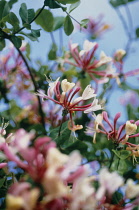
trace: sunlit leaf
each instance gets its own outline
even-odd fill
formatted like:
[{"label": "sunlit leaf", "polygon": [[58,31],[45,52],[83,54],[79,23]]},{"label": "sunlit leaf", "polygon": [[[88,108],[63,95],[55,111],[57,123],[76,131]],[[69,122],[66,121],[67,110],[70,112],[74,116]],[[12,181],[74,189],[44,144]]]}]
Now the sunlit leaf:
[{"label": "sunlit leaf", "polygon": [[[53,31],[54,18],[51,12],[50,11],[45,9],[46,10],[43,10],[36,20],[35,19],[36,24],[40,25],[45,31],[49,32]],[[40,10],[37,10],[37,14],[39,11]]]},{"label": "sunlit leaf", "polygon": [[54,22],[53,31],[54,31],[62,27],[64,23],[64,17],[57,16],[59,17],[54,17]]},{"label": "sunlit leaf", "polygon": [[81,0],[77,1],[76,3],[70,5],[69,12],[70,13],[79,6],[81,2],[79,1]]}]

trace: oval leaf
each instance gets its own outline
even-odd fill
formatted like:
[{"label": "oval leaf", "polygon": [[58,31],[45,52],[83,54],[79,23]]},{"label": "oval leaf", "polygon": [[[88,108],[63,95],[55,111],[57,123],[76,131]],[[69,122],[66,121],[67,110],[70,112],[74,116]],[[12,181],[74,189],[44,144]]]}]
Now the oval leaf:
[{"label": "oval leaf", "polygon": [[64,30],[67,36],[68,36],[73,32],[74,28],[73,24],[70,17],[68,16],[66,16],[64,23]]},{"label": "oval leaf", "polygon": [[15,36],[11,36],[11,40],[14,45],[16,48],[20,48],[22,44],[22,41],[19,37]]},{"label": "oval leaf", "polygon": [[[36,20],[35,19],[36,24],[40,25],[45,31],[49,32],[53,31],[54,19],[54,18],[51,12],[50,11],[45,9],[46,10],[43,10]],[[38,12],[36,13],[38,13],[40,9],[36,11]]]}]

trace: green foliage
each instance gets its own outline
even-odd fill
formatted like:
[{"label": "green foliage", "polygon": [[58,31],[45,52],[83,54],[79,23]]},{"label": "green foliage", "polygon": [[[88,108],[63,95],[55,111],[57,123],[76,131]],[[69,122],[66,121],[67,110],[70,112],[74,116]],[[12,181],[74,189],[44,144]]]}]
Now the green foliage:
[{"label": "green foliage", "polygon": [[87,28],[87,25],[89,21],[89,19],[85,19],[81,20],[80,26],[84,28]]},{"label": "green foliage", "polygon": [[70,5],[69,9],[69,13],[70,13],[79,6],[81,2],[79,1],[81,0],[77,1],[76,3]]},{"label": "green foliage", "polygon": [[0,51],[2,51],[5,46],[5,40],[1,38],[0,39]]},{"label": "green foliage", "polygon": [[[52,14],[49,10],[44,9],[36,20],[35,19],[36,24],[40,25],[45,31],[49,32],[53,31],[54,19],[53,15]],[[41,10],[37,10],[36,14],[37,13]]]},{"label": "green foliage", "polygon": [[27,37],[32,41],[38,41],[38,37],[40,37],[40,29],[34,30],[35,29],[31,29],[31,33],[27,33],[21,32],[19,33]]},{"label": "green foliage", "polygon": [[123,0],[111,0],[109,1],[110,3],[113,7],[117,7],[123,5],[124,5],[130,2],[136,1],[138,0],[125,0],[127,1]]},{"label": "green foliage", "polygon": [[44,3],[45,6],[49,6],[49,8],[54,9],[60,8],[60,5],[54,0],[45,0]]},{"label": "green foliage", "polygon": [[48,54],[49,61],[50,60],[55,60],[57,56],[56,54],[57,52],[57,48],[56,44],[52,44],[51,48]]},{"label": "green foliage", "polygon": [[10,9],[12,9],[13,4],[15,4],[15,3],[19,1],[17,0],[9,0],[8,4],[9,4]]},{"label": "green foliage", "polygon": [[58,2],[62,4],[74,4],[80,1],[81,0],[55,0]]},{"label": "green foliage", "polygon": [[8,15],[3,18],[3,22],[7,22],[11,24],[13,27],[13,32],[17,31],[20,27],[19,26],[19,21],[16,15],[12,12],[11,11]]},{"label": "green foliage", "polygon": [[10,8],[8,2],[4,1],[1,1],[0,4],[0,20],[4,17],[9,14],[10,10]]},{"label": "green foliage", "polygon": [[68,36],[73,32],[74,28],[71,18],[67,15],[65,18],[64,25],[64,30],[66,35]]},{"label": "green foliage", "polygon": [[60,16],[62,17],[59,16],[58,17],[54,17],[54,21],[53,30],[54,31],[62,27],[64,23],[64,17]]},{"label": "green foliage", "polygon": [[[19,14],[21,18],[23,26],[28,29],[31,29],[31,25],[30,24],[34,18],[35,17],[35,13],[34,9],[27,9],[27,7],[25,3],[22,3],[19,11]],[[31,36],[33,36],[32,34]]]},{"label": "green foliage", "polygon": [[12,35],[10,39],[16,48],[20,48],[22,44],[22,42],[21,38],[20,38],[17,36]]},{"label": "green foliage", "polygon": [[128,158],[131,154],[131,151],[123,150],[117,151],[119,150],[112,150],[115,154],[116,156],[122,160],[124,160]]}]

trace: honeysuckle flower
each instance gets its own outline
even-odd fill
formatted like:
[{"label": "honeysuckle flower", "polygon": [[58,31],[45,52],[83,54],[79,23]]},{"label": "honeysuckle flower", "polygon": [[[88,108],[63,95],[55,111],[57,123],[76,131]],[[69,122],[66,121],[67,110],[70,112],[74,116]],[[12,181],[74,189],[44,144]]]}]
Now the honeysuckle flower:
[{"label": "honeysuckle flower", "polygon": [[129,135],[134,134],[135,133],[137,129],[137,125],[134,123],[129,122],[131,121],[127,121],[125,126],[126,134]]},{"label": "honeysuckle flower", "polygon": [[107,56],[106,55],[102,50],[100,54],[100,59],[98,63],[97,63],[95,67],[96,67],[96,68],[108,63],[112,61],[112,58]]},{"label": "honeysuckle flower", "polygon": [[[106,54],[102,51],[100,55],[100,59],[97,60],[95,57],[95,51],[97,50],[98,46],[99,45],[95,42],[91,42],[87,40],[85,40],[83,46],[83,50],[79,51],[78,44],[76,43],[70,43],[70,51],[72,56],[75,61],[75,63],[72,62],[69,58],[65,58],[65,63],[68,63],[72,65],[80,68],[83,72],[87,72],[92,79],[96,84],[97,85],[102,78],[103,82],[108,82],[109,78],[113,78],[115,75],[112,71],[108,73],[107,70],[107,66],[112,60],[112,58],[105,55]],[[102,66],[104,67],[103,70],[100,70],[101,65]],[[99,80],[98,78],[99,76]]]},{"label": "honeysuckle flower", "polygon": [[[139,135],[139,133],[135,134],[135,133],[137,129],[138,124],[139,126],[139,120],[135,122],[132,120],[128,121],[122,125],[118,128],[117,127],[117,120],[120,118],[121,114],[122,113],[117,113],[114,118],[114,122],[112,124],[110,121],[108,117],[108,116],[107,112],[103,111],[102,114],[95,118],[94,126],[93,131],[95,131],[94,136],[94,137],[93,141],[96,142],[96,133],[101,133],[107,135],[108,140],[112,140],[117,146],[121,143],[121,144],[129,146],[129,145],[133,145],[131,143],[127,142],[129,138],[138,137]],[[103,122],[104,120],[105,124]]]},{"label": "honeysuckle flower", "polygon": [[21,183],[16,183],[9,189],[9,193],[7,194],[6,201],[7,210],[11,210],[13,209],[17,210],[22,209],[27,210],[31,210],[35,209],[38,199],[40,195],[40,192],[38,188],[31,189],[31,185],[29,183],[25,182]]},{"label": "honeysuckle flower", "polygon": [[106,24],[102,21],[103,17],[101,14],[100,16],[94,19],[90,17],[89,16],[89,21],[86,28],[84,28],[81,30],[89,35],[89,38],[94,39],[101,37],[104,32],[111,28],[111,26],[107,24]]},{"label": "honeysuckle flower", "polygon": [[[75,84],[76,83],[72,83],[68,82],[65,78],[60,84],[59,78],[55,81],[57,82],[53,82],[48,89],[47,94],[47,95],[42,91],[40,89],[36,95],[39,95],[44,101],[44,99],[48,99],[59,105],[63,108],[63,116],[65,116],[68,114],[70,115],[71,127],[72,128],[75,130],[74,123],[72,119],[72,116],[73,112],[78,111],[84,111],[84,113],[87,113],[99,110],[100,108],[101,110],[101,105],[98,104],[98,100],[95,98],[92,103],[90,103],[86,105],[79,105],[79,103],[95,97],[94,90],[90,85],[87,86],[83,92],[81,97],[74,98],[75,96],[75,94],[79,93],[80,89],[80,87],[76,87]],[[54,96],[53,98],[51,93],[50,95],[50,92],[52,89],[53,87],[53,96]],[[61,83],[61,87],[60,89],[60,85]]]},{"label": "honeysuckle flower", "polygon": [[99,200],[101,200],[103,196],[107,193],[109,194],[107,195],[111,195],[122,185],[123,185],[124,182],[123,177],[119,176],[117,172],[113,172],[111,173],[105,168],[103,169],[101,169],[99,175],[99,179],[100,187],[99,187],[97,192],[96,194],[96,198]]},{"label": "honeysuckle flower", "polygon": [[122,61],[124,56],[126,55],[126,51],[122,49],[118,49],[115,53],[114,55],[114,59],[119,62],[121,62]]}]

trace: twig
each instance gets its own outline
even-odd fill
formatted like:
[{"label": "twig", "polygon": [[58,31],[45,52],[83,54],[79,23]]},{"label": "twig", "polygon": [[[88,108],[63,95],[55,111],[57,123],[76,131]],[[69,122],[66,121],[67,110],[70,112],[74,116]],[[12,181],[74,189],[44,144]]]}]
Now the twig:
[{"label": "twig", "polygon": [[[37,20],[37,18],[41,13],[45,7],[45,5],[43,5],[43,6],[38,13],[29,23],[30,25],[36,18]],[[24,26],[20,28],[20,29],[13,33],[14,35],[18,33],[24,29],[25,27]]]},{"label": "twig", "polygon": [[[20,50],[21,49],[19,49],[16,47],[15,47],[19,54],[23,60],[26,66],[31,78],[32,82],[34,86],[34,91],[37,92],[38,91],[38,87],[33,75],[31,70],[29,66],[27,61],[24,56]],[[45,125],[44,114],[43,113],[41,101],[39,96],[37,96],[39,107],[39,111],[41,116],[42,122],[42,124],[45,130]]]}]

